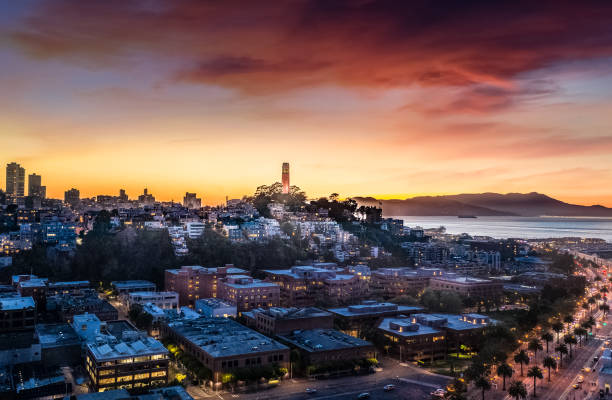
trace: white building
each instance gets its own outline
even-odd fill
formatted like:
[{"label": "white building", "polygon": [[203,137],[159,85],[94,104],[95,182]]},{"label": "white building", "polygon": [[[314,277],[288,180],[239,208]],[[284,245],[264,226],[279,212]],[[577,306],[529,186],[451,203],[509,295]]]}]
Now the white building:
[{"label": "white building", "polygon": [[204,223],[200,222],[188,222],[186,223],[185,224],[185,229],[187,234],[190,239],[194,239],[199,237],[204,233],[206,226]]},{"label": "white building", "polygon": [[195,305],[196,311],[203,315],[207,317],[221,317],[225,318],[237,316],[237,309],[236,305],[229,302],[216,298],[212,298],[208,299],[202,299],[196,300]]},{"label": "white building", "polygon": [[152,304],[162,309],[178,309],[179,299],[178,293],[169,291],[165,292],[140,291],[129,293],[126,297],[126,306],[129,308],[136,304],[143,306],[146,304]]}]

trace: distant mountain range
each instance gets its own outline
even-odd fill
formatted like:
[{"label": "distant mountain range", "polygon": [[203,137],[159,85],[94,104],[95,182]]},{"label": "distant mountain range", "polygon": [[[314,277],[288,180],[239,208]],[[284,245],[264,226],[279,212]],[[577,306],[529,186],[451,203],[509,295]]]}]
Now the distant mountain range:
[{"label": "distant mountain range", "polygon": [[353,197],[359,205],[376,206],[382,206],[384,216],[568,216],[591,217],[612,217],[612,209],[600,205],[584,206],[566,203],[536,192],[523,194],[517,193],[500,194],[496,193],[464,194],[440,196],[424,196],[405,199],[378,200],[372,197]]}]

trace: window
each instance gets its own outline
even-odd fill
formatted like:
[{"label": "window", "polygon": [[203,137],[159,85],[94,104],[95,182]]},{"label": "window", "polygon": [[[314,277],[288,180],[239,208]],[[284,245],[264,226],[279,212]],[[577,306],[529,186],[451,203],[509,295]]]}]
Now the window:
[{"label": "window", "polygon": [[117,382],[128,382],[133,380],[133,376],[132,375],[129,375],[125,376],[117,377]]},{"label": "window", "polygon": [[98,382],[99,385],[101,385],[115,383],[115,378],[107,378],[105,379],[100,379]]},{"label": "window", "polygon": [[151,375],[152,379],[154,377],[161,377],[166,376],[166,371],[159,371],[155,372],[152,372]]}]

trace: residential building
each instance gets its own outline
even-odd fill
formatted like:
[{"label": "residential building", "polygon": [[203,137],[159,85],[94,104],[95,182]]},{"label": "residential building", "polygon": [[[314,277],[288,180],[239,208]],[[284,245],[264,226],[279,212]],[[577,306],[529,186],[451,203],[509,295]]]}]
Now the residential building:
[{"label": "residential building", "polygon": [[608,348],[605,348],[596,367],[598,371],[597,380],[597,385],[600,390],[603,390],[606,395],[610,394],[612,383],[612,350]]},{"label": "residential building", "polygon": [[10,296],[12,297],[0,297],[0,332],[3,332],[19,330],[26,330],[33,329],[36,323],[36,305],[32,297]]},{"label": "residential building", "polygon": [[196,193],[194,193],[186,192],[186,193],[183,200],[183,206],[189,209],[200,209],[201,207],[201,198],[197,198],[197,197]]},{"label": "residential building", "polygon": [[7,195],[15,198],[19,198],[24,197],[25,181],[25,169],[18,164],[13,162],[6,165],[6,191]]},{"label": "residential building", "polygon": [[199,313],[206,317],[229,318],[229,317],[236,318],[237,316],[237,309],[236,305],[230,302],[222,300],[218,298],[209,298],[205,299],[200,299],[196,300],[195,305],[195,310]]},{"label": "residential building", "polygon": [[163,335],[177,342],[182,349],[196,358],[207,368],[212,371],[213,382],[220,384],[222,375],[237,369],[263,367],[269,365],[277,365],[281,367],[288,367],[290,351],[288,347],[253,330],[246,327],[231,319],[225,318],[208,318],[203,317],[195,319],[177,319],[162,326]]},{"label": "residential building", "polygon": [[39,340],[41,348],[41,361],[45,367],[50,368],[61,366],[75,366],[81,363],[81,340],[71,325],[67,323],[60,323],[56,324],[37,324],[35,330]]},{"label": "residential building", "polygon": [[201,236],[204,232],[206,228],[206,224],[205,224],[201,222],[191,221],[193,222],[186,222],[185,225],[185,230],[187,234],[187,236],[191,239],[195,239]]},{"label": "residential building", "polygon": [[41,346],[37,336],[33,329],[25,330],[5,332],[0,333],[0,367],[39,362],[41,361]]},{"label": "residential building", "polygon": [[46,196],[46,186],[41,186],[41,176],[34,173],[28,176],[28,196],[32,197],[36,197],[43,200]]},{"label": "residential building", "polygon": [[272,307],[268,309],[255,309],[242,314],[247,318],[248,325],[267,335],[272,336],[289,333],[296,330],[328,329],[332,329],[334,324],[332,313],[314,307],[298,308],[292,308]]},{"label": "residential building", "polygon": [[143,291],[129,292],[125,297],[125,302],[128,309],[130,309],[136,304],[143,306],[146,304],[152,304],[162,309],[178,309],[178,293],[166,291],[162,292]]},{"label": "residential building", "polygon": [[80,192],[78,189],[72,188],[64,192],[64,202],[74,207],[78,205],[80,201]]},{"label": "residential building", "polygon": [[220,280],[232,275],[242,275],[247,272],[232,265],[226,265],[225,267],[213,268],[208,268],[200,266],[183,266],[179,269],[169,269],[165,271],[165,291],[176,291],[179,295],[179,302],[180,306],[195,306],[195,300],[207,298],[215,298],[219,297],[218,285]]},{"label": "residential building", "polygon": [[388,341],[389,352],[399,355],[400,362],[405,360],[418,361],[428,361],[442,359],[446,357],[446,351],[445,334],[442,328],[443,322],[437,322],[435,321],[431,324],[419,323],[415,317],[409,317],[402,316],[393,318],[384,318],[378,326],[378,329]]},{"label": "residential building", "polygon": [[387,299],[404,295],[413,294],[420,292],[428,286],[431,277],[442,275],[442,271],[438,269],[423,269],[401,268],[381,268],[372,272],[370,283],[370,290],[372,294],[380,296]]},{"label": "residential building", "polygon": [[47,290],[48,296],[61,295],[63,294],[76,295],[80,294],[90,289],[90,281],[66,281],[64,282],[52,282],[48,283]]},{"label": "residential building", "polygon": [[219,297],[235,304],[238,312],[248,311],[254,308],[265,308],[278,306],[280,297],[280,287],[275,283],[258,280],[246,275],[231,275],[222,280],[219,284]]},{"label": "residential building", "polygon": [[97,293],[93,290],[84,291],[79,294],[63,294],[47,297],[46,311],[55,315],[57,320],[64,322],[71,322],[75,315],[91,313],[103,321],[118,320],[118,311],[107,301],[98,297]]}]

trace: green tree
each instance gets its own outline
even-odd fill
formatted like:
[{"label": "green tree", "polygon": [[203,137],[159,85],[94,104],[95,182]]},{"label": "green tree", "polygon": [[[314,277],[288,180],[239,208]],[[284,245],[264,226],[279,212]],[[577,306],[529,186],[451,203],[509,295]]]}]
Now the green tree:
[{"label": "green tree", "polygon": [[529,357],[525,351],[526,350],[520,350],[519,352],[515,354],[514,359],[515,362],[520,364],[521,376],[523,376],[523,364],[528,364],[529,362]]},{"label": "green tree", "polygon": [[523,382],[519,381],[513,381],[510,385],[508,391],[509,395],[515,398],[515,400],[526,399],[527,397],[527,391],[526,387]]},{"label": "green tree", "polygon": [[575,336],[568,334],[564,336],[564,343],[568,345],[569,345],[569,357],[572,358],[573,356],[573,351],[572,353],[573,345],[577,344],[577,340],[576,340]]},{"label": "green tree", "polygon": [[539,350],[543,350],[543,347],[540,340],[536,338],[534,338],[529,342],[528,347],[528,349],[534,352],[534,363],[538,364],[537,363],[537,353]]},{"label": "green tree", "polygon": [[536,389],[537,379],[543,379],[543,374],[541,369],[537,366],[532,366],[528,371],[527,376],[533,378],[533,397],[537,397],[536,394]]},{"label": "green tree", "polygon": [[544,358],[543,362],[543,366],[548,369],[548,380],[550,383],[551,379],[551,369],[553,369],[557,367],[557,365],[556,361],[553,357],[549,356],[548,356]]},{"label": "green tree", "polygon": [[506,378],[508,378],[512,377],[513,373],[513,371],[512,367],[508,364],[504,362],[497,367],[497,374],[502,377],[503,381],[503,389],[501,390],[505,391],[506,389]]},{"label": "green tree", "polygon": [[570,330],[570,327],[571,325],[574,321],[574,317],[571,315],[567,315],[563,318],[563,322],[567,324],[566,331],[567,332],[571,331]]},{"label": "green tree", "polygon": [[541,340],[545,341],[546,345],[546,351],[548,354],[549,350],[549,343],[554,340],[554,339],[553,335],[549,332],[548,331],[544,333],[543,333],[541,337]]},{"label": "green tree", "polygon": [[587,336],[588,335],[588,331],[584,328],[580,326],[581,327],[577,327],[574,329],[574,333],[579,339],[579,345],[582,345],[582,338]]}]

